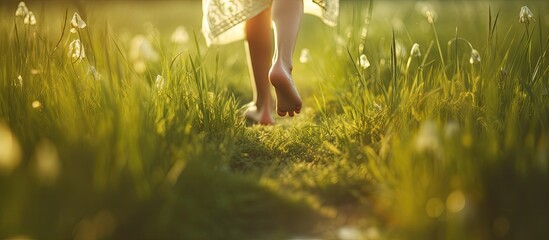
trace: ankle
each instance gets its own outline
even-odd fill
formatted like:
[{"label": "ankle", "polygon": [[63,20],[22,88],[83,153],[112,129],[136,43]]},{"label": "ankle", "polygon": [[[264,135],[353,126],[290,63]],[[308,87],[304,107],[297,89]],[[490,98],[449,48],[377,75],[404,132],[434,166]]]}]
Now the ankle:
[{"label": "ankle", "polygon": [[283,70],[289,72],[287,73],[291,73],[293,69],[293,63],[291,59],[287,59],[279,58],[278,60],[277,58],[273,64],[273,68],[278,67],[282,68]]}]

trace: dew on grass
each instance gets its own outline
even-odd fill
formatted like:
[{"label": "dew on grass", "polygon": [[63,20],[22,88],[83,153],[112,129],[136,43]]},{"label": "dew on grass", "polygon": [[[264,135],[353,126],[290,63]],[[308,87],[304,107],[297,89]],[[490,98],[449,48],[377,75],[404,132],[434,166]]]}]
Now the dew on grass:
[{"label": "dew on grass", "polygon": [[9,174],[19,166],[21,159],[21,148],[17,139],[13,134],[9,127],[2,123],[0,123],[0,174]]},{"label": "dew on grass", "polygon": [[305,48],[303,48],[300,55],[299,61],[304,64],[308,63],[309,62],[310,62],[311,57],[309,49]]},{"label": "dew on grass", "polygon": [[446,207],[448,211],[453,213],[457,213],[461,211],[465,208],[466,203],[466,199],[464,194],[463,192],[459,190],[455,190],[448,195],[446,202]]},{"label": "dew on grass", "polygon": [[40,181],[40,183],[48,185],[55,183],[59,175],[61,170],[61,166],[58,154],[57,148],[54,143],[46,139],[42,139],[37,145],[35,151],[34,160],[35,172],[37,177]]},{"label": "dew on grass", "polygon": [[171,40],[173,43],[180,44],[186,44],[189,40],[189,34],[187,30],[184,26],[178,26],[172,34],[171,36]]},{"label": "dew on grass", "polygon": [[72,28],[71,28],[70,32],[75,33],[76,33],[78,29],[82,29],[86,27],[87,25],[82,19],[78,13],[76,12],[75,12],[72,18],[71,23]]}]

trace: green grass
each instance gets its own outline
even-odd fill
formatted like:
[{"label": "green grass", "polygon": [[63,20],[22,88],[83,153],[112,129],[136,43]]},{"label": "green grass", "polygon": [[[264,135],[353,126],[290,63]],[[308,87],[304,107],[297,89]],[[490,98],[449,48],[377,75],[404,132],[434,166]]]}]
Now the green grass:
[{"label": "green grass", "polygon": [[[21,18],[14,18],[15,3],[0,6],[0,179],[0,239],[133,239],[287,239],[298,236],[345,240],[345,233],[356,239],[542,239],[548,235],[549,197],[549,60],[547,55],[549,22],[546,3],[484,2],[465,1],[443,2],[377,2],[360,1],[342,3],[340,24],[334,29],[326,27],[316,18],[305,17],[295,56],[295,79],[304,99],[304,113],[293,119],[277,118],[278,125],[246,127],[240,107],[251,99],[243,43],[207,48],[200,34],[199,3],[123,4],[100,3],[88,6],[84,19],[89,26],[74,33],[69,32],[74,7],[36,3],[27,4],[37,15],[38,25],[26,26]],[[145,61],[146,70],[138,71],[131,53],[133,37],[141,33],[158,53],[158,61]],[[191,31],[191,41],[181,45],[170,42],[171,32],[180,24]],[[81,39],[87,56],[80,61],[73,61],[67,53],[73,39]],[[520,8],[527,3],[535,17],[528,25],[517,22]],[[311,60],[303,64],[297,61],[302,48],[310,48]],[[422,56],[409,57],[412,44],[419,43]],[[423,14],[426,6],[437,14],[431,24]],[[473,48],[480,52],[480,62],[469,63]],[[358,63],[363,53],[372,65],[365,69]],[[164,82],[155,81],[160,74]]]}]

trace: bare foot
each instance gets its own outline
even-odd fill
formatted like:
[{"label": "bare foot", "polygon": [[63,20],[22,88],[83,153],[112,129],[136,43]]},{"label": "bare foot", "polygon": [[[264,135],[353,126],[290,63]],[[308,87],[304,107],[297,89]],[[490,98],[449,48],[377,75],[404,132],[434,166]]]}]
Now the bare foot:
[{"label": "bare foot", "polygon": [[259,109],[254,102],[251,102],[244,106],[245,110],[244,114],[247,121],[248,121],[252,124],[271,125],[275,123],[275,122],[271,114],[270,109]]},{"label": "bare foot", "polygon": [[300,113],[302,106],[302,101],[296,88],[293,82],[291,72],[292,71],[291,67],[285,67],[281,62],[276,62],[272,67],[269,74],[269,78],[271,83],[275,88],[276,96],[276,110],[278,115],[284,117],[287,113],[291,118],[296,114]]}]

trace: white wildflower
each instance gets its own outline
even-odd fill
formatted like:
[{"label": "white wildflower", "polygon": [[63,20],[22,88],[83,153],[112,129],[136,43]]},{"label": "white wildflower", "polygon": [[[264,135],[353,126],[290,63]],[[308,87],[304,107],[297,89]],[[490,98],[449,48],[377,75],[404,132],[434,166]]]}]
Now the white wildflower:
[{"label": "white wildflower", "polygon": [[528,24],[533,17],[533,14],[527,6],[522,6],[519,15],[519,21],[520,23],[524,23]]},{"label": "white wildflower", "polygon": [[338,230],[338,239],[345,240],[356,240],[363,239],[363,235],[360,230],[355,227],[351,227],[347,226],[348,227],[343,227]]},{"label": "white wildflower", "polygon": [[432,121],[427,121],[422,123],[416,138],[416,148],[418,152],[437,152],[440,147],[440,143],[438,135],[438,130],[436,124]]},{"label": "white wildflower", "polygon": [[134,64],[134,70],[138,73],[143,74],[147,69],[147,63],[151,62],[155,62],[159,61],[160,57],[156,50],[146,37],[142,35],[136,35],[131,41],[130,46],[129,60]]},{"label": "white wildflower", "polygon": [[72,27],[70,31],[70,32],[75,33],[77,32],[77,29],[82,29],[86,27],[87,25],[82,19],[78,13],[76,12],[75,12],[71,21],[71,25]]},{"label": "white wildflower", "polygon": [[432,24],[435,22],[437,14],[432,10],[428,10],[425,12],[425,16],[426,16],[429,23]]},{"label": "white wildflower", "polygon": [[23,79],[21,75],[20,74],[17,78],[17,80],[18,81],[14,82],[14,86],[18,87],[22,87],[23,83]]},{"label": "white wildflower", "polygon": [[305,48],[303,48],[300,55],[299,61],[304,64],[309,62],[311,58],[309,49]]},{"label": "white wildflower", "polygon": [[415,57],[419,57],[421,56],[420,45],[418,43],[414,43],[411,49],[411,53],[410,51],[411,56]]},{"label": "white wildflower", "polygon": [[163,89],[165,84],[165,80],[164,80],[163,76],[159,75],[158,74],[155,81],[155,85],[158,90],[159,90]]},{"label": "white wildflower", "polygon": [[360,57],[359,62],[360,66],[364,69],[368,69],[366,68],[370,67],[370,63],[365,54],[362,54]]},{"label": "white wildflower", "polygon": [[[342,55],[343,54],[345,49],[346,49],[346,41],[344,37],[337,35],[336,39],[335,37],[336,47],[336,52],[338,56]],[[363,46],[363,44],[360,45]]]},{"label": "white wildflower", "polygon": [[401,43],[399,42],[401,41],[396,41],[395,44],[395,52],[398,58],[405,58],[407,55],[407,50],[405,46]]},{"label": "white wildflower", "polygon": [[17,17],[26,17],[29,12],[29,11],[26,5],[23,1],[21,1],[18,6],[15,15]]},{"label": "white wildflower", "polygon": [[460,127],[458,122],[454,121],[451,121],[447,123],[444,128],[444,137],[448,140],[456,138],[460,130]]},{"label": "white wildflower", "polygon": [[53,143],[48,140],[42,139],[38,144],[35,151],[34,160],[36,174],[41,183],[46,184],[51,184],[56,181],[61,170],[61,166],[59,158],[57,149],[54,143]]},{"label": "white wildflower", "polygon": [[12,172],[16,168],[19,166],[21,159],[21,148],[17,139],[13,134],[9,128],[9,127],[2,123],[0,123],[0,174],[8,174]]},{"label": "white wildflower", "polygon": [[183,26],[178,26],[172,34],[171,37],[171,41],[174,43],[180,44],[184,44],[188,42],[189,40],[189,35],[187,29]]},{"label": "white wildflower", "polygon": [[24,20],[24,24],[34,26],[32,25],[36,25],[36,18],[32,11],[29,11],[25,17]]},{"label": "white wildflower", "polygon": [[365,232],[365,238],[362,239],[369,239],[373,240],[376,239],[380,239],[380,235],[379,231],[377,227],[369,227]]},{"label": "white wildflower", "polygon": [[141,60],[137,60],[139,61],[134,62],[133,66],[135,71],[140,74],[142,74],[147,70],[147,66],[145,62]]},{"label": "white wildflower", "polygon": [[405,24],[402,19],[398,18],[393,18],[391,21],[392,26],[395,31],[404,31],[405,29]]},{"label": "white wildflower", "polygon": [[94,79],[95,80],[99,80],[101,79],[101,75],[100,74],[94,66],[90,66],[88,70],[88,72]]},{"label": "white wildflower", "polygon": [[79,61],[86,57],[85,52],[83,46],[80,41],[79,39],[76,39],[72,41],[69,46],[69,51],[68,56],[71,57],[74,62]]},{"label": "white wildflower", "polygon": [[471,64],[478,63],[482,60],[481,59],[479,52],[475,49],[472,49],[471,57],[470,58],[470,62]]},{"label": "white wildflower", "polygon": [[141,61],[155,62],[160,60],[160,56],[159,55],[153,46],[145,36],[141,35],[137,35],[131,40],[130,55],[130,60],[134,61],[143,60]]}]

